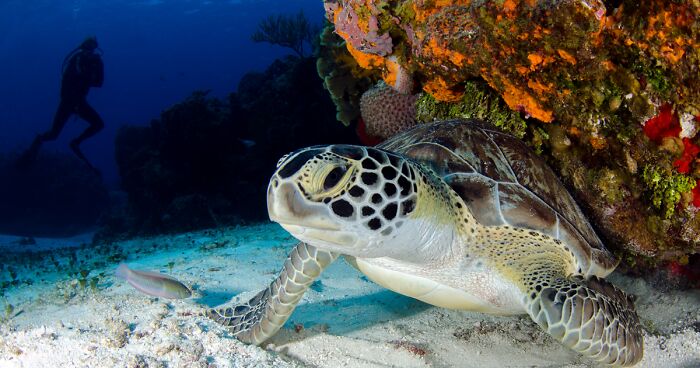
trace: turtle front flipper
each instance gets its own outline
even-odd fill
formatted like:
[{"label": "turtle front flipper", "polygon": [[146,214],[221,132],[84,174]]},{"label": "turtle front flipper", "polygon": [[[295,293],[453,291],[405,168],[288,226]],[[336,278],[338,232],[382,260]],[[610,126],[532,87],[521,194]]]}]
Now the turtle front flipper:
[{"label": "turtle front flipper", "polygon": [[587,280],[580,276],[572,276],[538,283],[534,285],[526,299],[527,312],[538,325],[565,345],[586,356],[604,363],[619,366],[631,366],[640,361],[643,355],[643,339],[642,330],[632,300],[619,289],[606,281],[595,276]]},{"label": "turtle front flipper", "polygon": [[206,315],[220,324],[230,327],[233,333],[240,341],[251,344],[258,345],[274,335],[284,324],[289,317],[307,289],[326,267],[338,258],[337,254],[319,249],[305,243],[299,243],[294,248],[285,262],[282,270],[277,278],[267,287],[247,302],[233,306],[209,310]]}]

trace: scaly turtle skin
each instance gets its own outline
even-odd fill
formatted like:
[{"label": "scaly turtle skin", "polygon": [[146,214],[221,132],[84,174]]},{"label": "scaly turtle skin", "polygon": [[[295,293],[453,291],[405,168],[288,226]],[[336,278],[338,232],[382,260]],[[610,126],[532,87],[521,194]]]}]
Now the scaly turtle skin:
[{"label": "scaly turtle skin", "polygon": [[505,315],[527,313],[543,329],[567,346],[591,358],[612,365],[626,366],[636,364],[643,356],[643,337],[633,303],[623,292],[602,279],[617,265],[573,200],[551,170],[521,142],[482,122],[459,120],[420,125],[385,142],[376,148],[342,145],[304,148],[282,158],[268,188],[268,210],[270,217],[302,242],[293,249],[276,281],[245,304],[209,311],[210,318],[230,327],[239,340],[258,345],[276,333],[290,315],[306,289],[321,272],[341,254],[370,279],[391,290],[440,307]]}]

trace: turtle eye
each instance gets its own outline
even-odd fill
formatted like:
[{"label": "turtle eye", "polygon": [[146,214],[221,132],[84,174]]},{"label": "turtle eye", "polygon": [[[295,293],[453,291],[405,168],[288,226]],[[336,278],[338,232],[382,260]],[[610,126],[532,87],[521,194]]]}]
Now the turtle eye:
[{"label": "turtle eye", "polygon": [[347,168],[344,166],[337,166],[331,170],[327,175],[324,180],[323,185],[323,189],[327,191],[334,187],[338,184],[345,174],[347,172]]}]

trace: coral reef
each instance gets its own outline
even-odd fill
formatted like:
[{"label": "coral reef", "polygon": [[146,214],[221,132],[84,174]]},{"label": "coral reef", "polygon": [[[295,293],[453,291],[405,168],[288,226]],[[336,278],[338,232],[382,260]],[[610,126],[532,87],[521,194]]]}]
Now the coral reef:
[{"label": "coral reef", "polygon": [[[214,226],[218,221],[227,222],[224,214],[229,213],[237,197],[220,197],[221,192],[231,192],[226,186],[235,185],[235,178],[226,170],[235,170],[228,158],[245,152],[245,147],[238,137],[236,123],[229,118],[228,107],[220,101],[208,98],[204,92],[196,92],[185,101],[163,112],[160,120],[153,120],[150,126],[124,126],[119,131],[116,140],[116,157],[121,179],[121,187],[128,195],[128,209],[126,214],[118,214],[108,222],[109,226],[101,237],[113,232],[127,231],[129,235],[159,231],[174,231]],[[192,196],[200,192],[205,198]]]},{"label": "coral reef", "polygon": [[[575,0],[559,1],[435,1],[409,0],[393,2],[377,1],[341,0],[325,2],[327,18],[335,23],[337,33],[346,40],[348,49],[362,67],[380,69],[387,84],[396,79],[396,69],[420,76],[422,89],[441,101],[456,101],[464,94],[462,82],[474,77],[482,77],[499,93],[511,108],[545,122],[561,119],[604,116],[617,107],[624,96],[633,93],[636,116],[652,116],[655,100],[671,101],[682,110],[697,115],[700,78],[694,68],[700,55],[695,44],[700,32],[696,19],[700,5],[694,2],[684,3],[658,0],[639,5],[633,2],[624,2],[615,9],[606,9],[604,2]],[[401,68],[391,67],[396,62]]]},{"label": "coral reef", "polygon": [[99,176],[71,154],[54,152],[45,152],[40,154],[33,166],[20,169],[15,168],[14,164],[18,154],[0,154],[0,220],[0,233],[36,237],[62,237],[71,236],[94,229],[103,213],[107,210],[110,202],[107,190]]},{"label": "coral reef", "polygon": [[435,99],[432,95],[425,93],[421,95],[416,104],[416,117],[418,121],[425,122],[454,119],[454,118],[471,119],[481,119],[490,122],[505,131],[519,138],[523,138],[526,132],[527,124],[520,114],[509,109],[498,95],[487,87],[485,82],[478,80],[469,80],[464,83],[464,95],[458,102],[442,102]]},{"label": "coral reef", "polygon": [[336,33],[346,41],[345,48],[359,66],[377,73],[386,83],[398,89],[406,79],[411,89],[424,91],[416,106],[419,122],[454,117],[481,117],[516,135],[543,154],[564,179],[608,243],[630,264],[639,269],[700,252],[700,187],[696,184],[700,177],[700,146],[696,134],[700,119],[700,20],[700,3],[693,1],[654,0],[641,3],[630,1],[567,0],[554,2],[533,0],[480,1],[460,0],[436,1],[416,0],[390,1],[325,0],[326,17],[336,25]]},{"label": "coral reef", "polygon": [[360,96],[371,87],[380,76],[378,72],[360,67],[345,46],[345,41],[334,33],[334,29],[332,23],[327,23],[320,35],[320,46],[317,61],[317,70],[319,75],[323,80],[323,85],[330,94],[332,100],[336,107],[336,119],[346,126],[350,126],[360,115]]},{"label": "coral reef", "polygon": [[128,193],[128,206],[125,214],[116,214],[96,239],[103,240],[148,233],[182,231],[265,219],[267,215],[265,203],[267,183],[279,157],[300,147],[317,144],[344,143],[357,143],[353,130],[334,123],[335,108],[316,73],[315,59],[290,57],[275,62],[263,73],[248,73],[240,81],[237,92],[230,95],[228,101],[208,97],[205,92],[196,92],[187,99],[163,112],[160,119],[152,121],[150,126],[124,126],[119,133],[116,142],[117,161],[122,181],[122,188]]}]

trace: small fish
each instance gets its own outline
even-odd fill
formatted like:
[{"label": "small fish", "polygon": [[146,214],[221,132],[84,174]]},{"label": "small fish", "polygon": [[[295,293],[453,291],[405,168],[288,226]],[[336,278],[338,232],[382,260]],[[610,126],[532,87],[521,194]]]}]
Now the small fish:
[{"label": "small fish", "polygon": [[116,271],[116,276],[124,279],[136,289],[146,294],[154,296],[172,299],[185,299],[192,295],[190,290],[186,286],[176,279],[167,275],[155,272],[134,270],[130,269],[126,264],[122,263],[118,267]]},{"label": "small fish", "polygon": [[238,141],[243,144],[246,149],[249,149],[256,145],[256,143],[255,141],[246,139],[238,138]]}]

